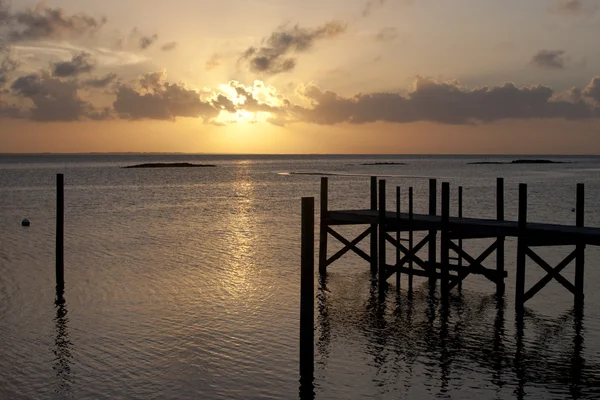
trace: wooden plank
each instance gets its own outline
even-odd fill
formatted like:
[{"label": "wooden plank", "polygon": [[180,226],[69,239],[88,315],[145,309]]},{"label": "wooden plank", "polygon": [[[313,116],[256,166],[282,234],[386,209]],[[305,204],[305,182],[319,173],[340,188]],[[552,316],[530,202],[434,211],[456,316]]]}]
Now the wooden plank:
[{"label": "wooden plank", "polygon": [[[577,251],[575,270],[575,307],[580,309],[583,305],[584,297],[584,274],[585,252],[585,244],[578,242],[576,245],[576,253]],[[585,192],[583,183],[577,184],[576,201],[576,226],[580,228],[584,226],[585,198]]]},{"label": "wooden plank", "polygon": [[[450,242],[450,247],[455,251],[460,254],[469,263],[469,267],[465,269],[462,273],[459,273],[459,279],[463,280],[470,272],[471,267],[475,267],[475,269],[479,270],[486,278],[492,281],[497,278],[498,274],[490,275],[485,273],[488,269],[484,267],[481,263],[491,254],[496,250],[498,242],[493,243],[475,259],[462,249],[461,249],[454,243]],[[450,290],[459,282],[453,282],[450,286],[449,290]]]},{"label": "wooden plank", "polygon": [[312,376],[314,369],[314,198],[310,197],[303,197],[301,205],[301,267],[300,278],[301,282],[300,295],[300,369],[302,374],[306,376]]},{"label": "wooden plank", "polygon": [[[436,216],[437,194],[437,183],[436,179],[429,179],[429,216]],[[435,225],[430,228],[429,234],[430,240],[429,239],[428,257],[428,261],[434,263],[436,262],[436,237],[437,231],[440,227]],[[435,280],[435,276],[431,275],[430,278],[430,283],[433,283]]]},{"label": "wooden plank", "polygon": [[370,210],[374,218],[370,221],[371,225],[370,250],[370,269],[373,276],[377,271],[378,264],[377,260],[378,242],[378,228],[377,226],[379,218],[377,214],[377,177],[373,175],[370,179]]},{"label": "wooden plank", "polygon": [[386,181],[382,179],[379,182],[379,219],[378,223],[379,229],[378,233],[379,237],[378,248],[379,251],[378,258],[379,256],[378,265],[379,289],[382,290],[386,282],[385,278],[386,258],[386,242],[385,237],[386,233],[385,229],[386,223]]},{"label": "wooden plank", "polygon": [[518,226],[519,232],[517,248],[516,284],[515,295],[515,307],[518,313],[524,310],[525,279],[526,257],[527,244],[525,234],[526,236],[527,222],[527,184],[519,184]]},{"label": "wooden plank", "polygon": [[[499,221],[504,221],[504,178],[497,178],[496,187],[496,219]],[[504,270],[505,242],[505,236],[497,236],[496,263],[496,268],[499,273],[503,275]],[[497,282],[496,292],[498,297],[505,293],[505,284],[504,279],[499,279]]]}]

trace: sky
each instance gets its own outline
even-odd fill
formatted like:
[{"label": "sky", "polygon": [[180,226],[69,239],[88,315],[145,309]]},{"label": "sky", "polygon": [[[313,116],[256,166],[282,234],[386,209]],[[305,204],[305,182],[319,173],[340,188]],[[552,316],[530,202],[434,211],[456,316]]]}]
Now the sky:
[{"label": "sky", "polygon": [[152,0],[54,1],[0,0],[0,153],[169,152],[210,153],[467,154],[600,154],[600,50],[596,44],[600,33],[600,0],[219,0]]}]

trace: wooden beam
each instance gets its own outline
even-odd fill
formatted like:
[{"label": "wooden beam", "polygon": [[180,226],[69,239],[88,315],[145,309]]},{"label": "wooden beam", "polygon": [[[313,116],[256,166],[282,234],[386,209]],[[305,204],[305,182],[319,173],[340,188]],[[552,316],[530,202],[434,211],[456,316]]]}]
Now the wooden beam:
[{"label": "wooden beam", "polygon": [[429,234],[424,238],[413,248],[409,250],[404,246],[400,243],[396,242],[395,239],[388,234],[386,234],[387,241],[398,247],[405,255],[400,261],[401,266],[408,261],[412,261],[425,270],[429,270],[428,262],[424,261],[415,255],[423,248],[429,241]]},{"label": "wooden beam", "polygon": [[320,198],[320,218],[319,241],[319,271],[321,275],[326,273],[328,254],[327,242],[328,238],[327,229],[328,197],[328,177],[321,177]]},{"label": "wooden beam", "polygon": [[[530,299],[549,283],[555,275],[548,273],[530,289],[526,292],[524,297],[526,301]],[[568,255],[564,260],[555,267],[552,270],[557,274],[576,258],[577,254],[577,249],[576,249]],[[533,252],[533,249],[528,251]]]},{"label": "wooden beam", "polygon": [[379,289],[382,290],[386,283],[386,243],[385,236],[387,235],[386,230],[386,181],[382,179],[379,183],[379,251],[378,257],[379,257],[378,267]]},{"label": "wooden beam", "polygon": [[[437,192],[437,183],[436,179],[429,179],[429,216],[436,216]],[[429,242],[429,250],[428,261],[432,263],[436,263],[436,236],[437,232],[436,229],[430,229],[429,232],[430,241]],[[430,279],[430,283],[433,283],[435,281],[435,277],[431,275]]]},{"label": "wooden beam", "polygon": [[[584,300],[584,274],[585,252],[585,244],[580,241],[576,245],[577,257],[576,255],[575,276],[575,308],[582,308]],[[577,184],[576,201],[576,227],[584,227],[585,199],[584,183]]]},{"label": "wooden beam", "polygon": [[[459,249],[457,245],[451,242],[450,247],[456,252],[461,254],[464,259],[469,263],[469,267],[465,269],[462,273],[459,273],[459,279],[461,280],[465,278],[470,273],[470,269],[474,267],[476,269],[480,271],[480,273],[493,282],[495,278],[494,278],[490,275],[483,273],[488,269],[484,267],[481,263],[491,254],[496,250],[498,242],[493,243],[475,259],[462,249]],[[451,290],[458,282],[453,283],[455,284],[451,284],[449,290]],[[494,276],[500,276],[502,275],[496,274]]]},{"label": "wooden beam", "polygon": [[312,376],[314,371],[314,198],[310,197],[302,197],[301,220],[301,267],[300,308],[300,372],[302,376]]},{"label": "wooden beam", "polygon": [[[459,185],[458,190],[458,207],[457,214],[459,218],[463,218],[463,187]],[[459,238],[457,242],[458,246],[462,251],[463,248],[463,239]],[[458,255],[457,258],[458,265],[462,267],[463,260],[462,256]],[[462,280],[461,280],[458,285],[458,290],[461,291],[462,289]],[[452,239],[452,234],[450,233],[448,238]]]},{"label": "wooden beam", "polygon": [[441,237],[440,250],[441,272],[442,276],[441,281],[441,288],[443,299],[447,299],[447,295],[449,290],[449,270],[448,270],[450,262],[450,249],[449,245],[450,241],[448,237],[449,231],[450,194],[450,186],[448,182],[442,182],[441,207]]},{"label": "wooden beam", "polygon": [[[536,253],[532,249],[528,248],[526,250],[526,255],[528,256],[541,267],[553,278],[563,285],[567,289],[574,294],[576,293],[575,286],[560,274],[558,270],[552,267]],[[562,270],[571,260],[575,258],[577,252],[576,250],[560,264]]]},{"label": "wooden beam", "polygon": [[524,310],[525,279],[526,257],[527,244],[526,240],[527,216],[527,184],[519,184],[518,228],[519,229],[517,249],[517,263],[516,278],[515,301],[515,307],[518,313]]},{"label": "wooden beam", "polygon": [[[499,221],[504,221],[504,178],[497,178],[496,187],[496,219]],[[503,274],[505,267],[504,263],[505,249],[505,236],[498,236],[496,240],[498,244],[496,251],[496,268],[499,274]],[[503,278],[496,281],[496,290],[497,296],[503,295],[505,291],[505,283]]]},{"label": "wooden beam", "polygon": [[[413,207],[413,187],[409,187],[409,219],[408,223],[409,227],[409,241],[408,248],[411,253],[412,251],[414,242],[413,223],[414,216]],[[409,291],[412,291],[413,283],[412,273],[409,277],[409,281],[408,283],[409,287]],[[413,271],[413,260],[409,258],[408,264],[409,271]]]},{"label": "wooden beam", "polygon": [[333,236],[339,241],[346,246],[340,250],[334,255],[326,261],[327,266],[331,264],[343,256],[347,251],[351,250],[358,255],[370,263],[371,259],[370,256],[362,250],[356,246],[358,243],[368,236],[372,228],[368,228],[351,242],[349,241],[340,234],[332,229],[331,227],[327,227],[327,232]]},{"label": "wooden beam", "polygon": [[[397,185],[396,190],[396,213],[397,219],[396,221],[398,228],[401,224],[400,220],[401,210],[401,187]],[[399,270],[396,274],[396,291],[399,292],[401,283],[401,273]],[[399,265],[400,259],[400,251],[396,246],[395,253],[396,265]],[[401,232],[399,228],[396,232],[396,238],[398,242],[401,242]]]},{"label": "wooden beam", "polygon": [[[370,268],[372,275],[376,274],[378,266],[377,256],[378,246],[378,234],[377,223],[371,224],[370,249]],[[370,211],[377,211],[377,177],[373,175],[370,179]]]}]

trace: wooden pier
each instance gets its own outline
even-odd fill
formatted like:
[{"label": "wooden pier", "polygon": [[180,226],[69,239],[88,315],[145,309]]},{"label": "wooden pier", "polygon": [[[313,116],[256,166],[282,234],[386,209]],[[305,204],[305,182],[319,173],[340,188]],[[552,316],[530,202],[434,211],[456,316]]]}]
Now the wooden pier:
[{"label": "wooden pier", "polygon": [[[464,218],[462,207],[462,187],[458,188],[458,216],[450,216],[450,185],[446,181],[441,184],[441,211],[437,214],[437,181],[431,178],[429,186],[429,214],[417,214],[413,212],[413,188],[408,189],[408,210],[400,210],[401,188],[396,187],[396,208],[392,211],[387,209],[386,198],[386,181],[371,177],[371,205],[370,209],[338,210],[329,209],[328,198],[328,178],[322,177],[321,184],[319,242],[319,272],[324,274],[329,266],[350,251],[365,259],[378,279],[381,288],[385,287],[389,278],[395,276],[398,290],[400,283],[400,274],[407,274],[411,289],[413,276],[427,277],[432,284],[439,280],[443,297],[456,288],[471,274],[481,275],[494,283],[498,294],[503,294],[505,290],[504,280],[508,275],[505,268],[505,237],[517,237],[515,309],[522,311],[526,301],[534,296],[551,281],[555,280],[573,294],[576,305],[583,306],[585,245],[600,246],[600,228],[584,227],[584,184],[577,184],[575,222],[574,226],[527,222],[527,184],[519,184],[519,212],[517,221],[509,221],[504,219],[504,182],[502,178],[497,178],[496,203],[496,219]],[[573,251],[556,266],[549,265],[533,248],[544,246],[567,246],[574,246]],[[526,264],[527,257],[533,261],[547,273],[544,277],[527,290],[525,286]],[[494,240],[481,254],[473,255],[464,250],[463,243],[469,239],[489,238]],[[361,234],[350,240],[334,229],[343,225],[365,226]],[[575,283],[571,282],[561,275],[561,271],[573,261],[575,265]],[[328,240],[330,236],[342,243],[344,247],[332,255],[328,255]],[[389,264],[386,252],[390,244],[396,251],[395,262]],[[369,253],[359,248],[358,243],[370,238]],[[483,262],[492,254],[496,254],[494,267],[485,266]],[[425,236],[416,243],[413,232],[424,232]],[[427,247],[427,259],[418,255]]]}]

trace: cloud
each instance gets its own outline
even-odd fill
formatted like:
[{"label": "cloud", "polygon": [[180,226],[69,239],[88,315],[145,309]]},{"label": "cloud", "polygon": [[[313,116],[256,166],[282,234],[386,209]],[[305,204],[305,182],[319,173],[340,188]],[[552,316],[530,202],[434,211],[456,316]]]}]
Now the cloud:
[{"label": "cloud", "polygon": [[565,52],[564,50],[546,50],[541,50],[533,56],[530,62],[532,65],[543,68],[552,69],[565,69],[565,60],[564,56]]},{"label": "cloud", "polygon": [[171,51],[177,48],[178,47],[178,43],[176,42],[169,42],[162,45],[161,50],[166,51]]},{"label": "cloud", "polygon": [[0,88],[2,88],[8,81],[9,74],[16,70],[19,65],[19,63],[12,58],[9,49],[0,47]]},{"label": "cloud", "polygon": [[113,104],[114,109],[120,118],[134,120],[143,119],[174,120],[178,117],[195,117],[207,120],[217,117],[219,112],[210,102],[201,100],[199,92],[187,88],[180,84],[174,84],[166,81],[166,72],[149,73],[143,76],[133,85],[122,84],[117,88],[116,99]]},{"label": "cloud", "polygon": [[598,4],[591,4],[591,1],[581,0],[556,0],[556,4],[549,10],[552,12],[565,15],[581,15],[585,14],[587,15],[592,14],[598,10]]},{"label": "cloud", "polygon": [[362,12],[363,17],[366,17],[370,15],[376,9],[382,6],[387,1],[385,0],[369,0],[365,5]]},{"label": "cloud", "polygon": [[396,28],[392,27],[384,27],[377,33],[375,37],[376,41],[383,42],[389,42],[395,40],[398,36],[398,31]]},{"label": "cloud", "polygon": [[145,36],[141,37],[139,41],[139,45],[142,50],[148,49],[150,47],[158,40],[158,35],[154,34],[155,35]]},{"label": "cloud", "polygon": [[206,62],[205,66],[206,70],[212,70],[217,68],[221,66],[222,64],[222,56],[218,53],[213,53]]},{"label": "cloud", "polygon": [[53,64],[53,70],[52,75],[59,77],[73,77],[83,73],[87,73],[91,72],[94,68],[95,64],[92,59],[90,54],[85,52],[81,52],[81,53],[74,55],[70,61],[58,62]]},{"label": "cloud", "polygon": [[68,15],[62,8],[53,8],[47,7],[43,2],[36,6],[20,12],[12,13],[6,11],[2,14],[5,21],[9,27],[8,35],[9,41],[14,42],[27,40],[64,39],[77,38],[87,36],[92,36],[104,26],[106,22],[105,18],[95,18],[82,13],[80,14]]},{"label": "cloud", "polygon": [[49,75],[30,74],[17,79],[12,83],[11,88],[14,95],[28,100],[32,103],[33,107],[22,111],[21,117],[30,119],[36,121],[76,121],[86,119],[104,119],[109,117],[110,112],[107,110],[96,110],[92,104],[81,99],[78,92],[79,89],[77,80],[70,80],[66,81]]},{"label": "cloud", "polygon": [[296,59],[289,55],[305,52],[311,49],[315,42],[319,40],[328,39],[338,36],[345,32],[347,27],[346,23],[338,21],[330,21],[319,27],[315,28],[302,28],[297,25],[292,27],[285,25],[280,26],[267,38],[263,40],[263,44],[259,47],[250,47],[240,57],[239,62],[246,65],[252,72],[272,75],[293,70],[296,65]]},{"label": "cloud", "polygon": [[92,78],[84,81],[83,84],[84,87],[97,88],[104,88],[108,86],[114,82],[117,81],[118,76],[114,73],[110,73],[100,78]]},{"label": "cloud", "polygon": [[[475,88],[471,90],[461,88],[459,82],[439,82],[418,76],[415,81],[413,90],[405,96],[398,93],[386,93],[358,94],[353,97],[343,97],[331,91],[325,91],[314,85],[306,86],[299,92],[312,103],[310,107],[293,107],[292,112],[302,121],[319,124],[328,125],[343,123],[360,124],[376,122],[405,123],[425,121],[447,124],[462,124],[489,123],[505,119],[523,119],[546,118],[581,119],[600,116],[597,105],[587,103],[580,99],[564,100],[555,97],[552,89],[544,86],[517,87],[512,83],[506,83],[500,86]],[[583,91],[596,101],[600,100],[600,78],[597,78]]]}]

